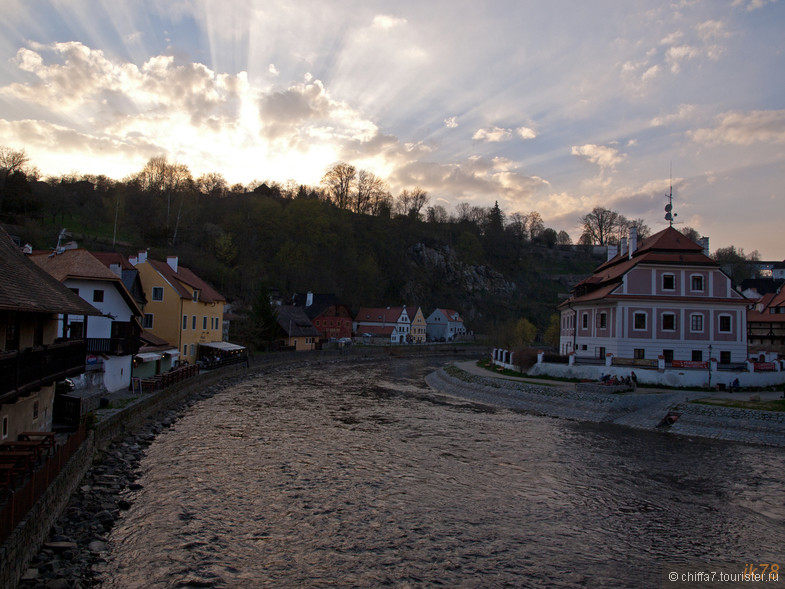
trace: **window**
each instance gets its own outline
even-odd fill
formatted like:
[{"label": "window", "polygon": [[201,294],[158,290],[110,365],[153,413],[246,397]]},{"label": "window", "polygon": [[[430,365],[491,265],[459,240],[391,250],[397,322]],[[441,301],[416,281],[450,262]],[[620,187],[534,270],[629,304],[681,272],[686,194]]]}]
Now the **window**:
[{"label": "window", "polygon": [[692,361],[697,362],[701,362],[702,360],[702,351],[700,350],[692,350],[691,354],[692,356]]},{"label": "window", "polygon": [[188,354],[188,346],[186,343],[183,348],[183,356],[187,356]]},{"label": "window", "polygon": [[730,364],[731,362],[731,352],[729,351],[721,351],[720,354],[720,364]]},{"label": "window", "polygon": [[2,439],[6,439],[7,438],[9,434],[8,421],[8,416],[3,416],[2,421]]},{"label": "window", "polygon": [[691,314],[690,319],[690,330],[693,332],[703,332],[703,314]]},{"label": "window", "polygon": [[645,359],[645,349],[634,349],[634,358],[637,359]]},{"label": "window", "polygon": [[193,292],[192,298],[193,302],[198,302],[199,300],[199,293],[200,291],[195,289]]},{"label": "window", "polygon": [[206,330],[207,328],[207,316],[203,316],[203,328],[201,329]]},{"label": "window", "polygon": [[604,359],[606,355],[606,348],[604,347],[597,347],[596,350],[596,357],[599,358]]},{"label": "window", "polygon": [[588,350],[587,349],[587,345],[586,344],[582,344],[581,346],[581,350],[584,351]]},{"label": "window", "polygon": [[187,321],[188,317],[187,315],[183,315],[182,328],[182,330],[187,330],[187,325],[188,325]]},{"label": "window", "polygon": [[582,327],[583,329],[587,329],[588,327],[588,313],[583,313],[582,316]]},{"label": "window", "polygon": [[93,302],[103,302],[104,300],[104,291],[100,289],[97,289],[93,291]]},{"label": "window", "polygon": [[691,291],[704,291],[703,280],[703,276],[699,275],[692,275],[691,278]]},{"label": "window", "polygon": [[602,329],[606,329],[607,327],[607,313],[603,312],[598,315],[598,328]]},{"label": "window", "polygon": [[197,316],[193,315],[192,318],[192,329],[195,330],[196,330],[197,326]]},{"label": "window", "polygon": [[153,287],[152,290],[152,300],[155,301],[163,301],[164,290],[163,287]]},{"label": "window", "polygon": [[664,349],[662,354],[665,362],[668,364],[672,364],[674,357],[674,351],[671,349]]},{"label": "window", "polygon": [[635,312],[634,315],[634,320],[633,325],[635,330],[645,330],[647,327],[647,314],[643,312]]},{"label": "window", "polygon": [[720,315],[719,320],[719,331],[723,333],[731,333],[731,315]]},{"label": "window", "polygon": [[74,294],[79,295],[79,289],[77,288],[70,288],[70,289]]},{"label": "window", "polygon": [[192,357],[195,353],[195,344],[190,344],[190,354]]},{"label": "window", "polygon": [[145,329],[152,329],[153,327],[153,318],[154,318],[153,314],[144,314],[142,327]]},{"label": "window", "polygon": [[671,313],[664,313],[662,316],[662,331],[676,331],[676,318],[675,314]]},{"label": "window", "polygon": [[663,274],[662,279],[662,289],[665,290],[671,290],[669,291],[675,290],[675,274]]},{"label": "window", "polygon": [[37,399],[33,404],[33,420],[37,420],[39,415],[39,402]]}]

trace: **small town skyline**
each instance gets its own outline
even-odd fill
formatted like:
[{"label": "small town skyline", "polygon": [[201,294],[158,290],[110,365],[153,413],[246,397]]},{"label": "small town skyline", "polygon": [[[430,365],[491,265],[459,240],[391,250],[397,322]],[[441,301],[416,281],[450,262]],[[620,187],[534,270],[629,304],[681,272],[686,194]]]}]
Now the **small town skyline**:
[{"label": "small town skyline", "polygon": [[771,260],[782,259],[777,227],[781,218],[785,127],[781,80],[772,73],[783,69],[785,4],[775,1],[643,2],[630,11],[608,1],[589,5],[503,2],[489,6],[362,3],[330,7],[308,2],[292,5],[238,1],[207,5],[81,1],[67,3],[12,1],[0,26],[0,126],[8,146],[25,150],[44,174],[103,174],[118,179],[141,169],[149,158],[162,155],[188,166],[194,175],[218,171],[231,183],[269,180],[317,185],[330,165],[343,160],[385,179],[393,195],[418,185],[449,212],[462,203],[489,208],[496,201],[508,212],[538,211],[552,228],[580,237],[579,217],[599,205],[645,220],[655,232],[665,226],[662,210],[672,183],[678,221],[712,238],[712,249],[733,245]]}]

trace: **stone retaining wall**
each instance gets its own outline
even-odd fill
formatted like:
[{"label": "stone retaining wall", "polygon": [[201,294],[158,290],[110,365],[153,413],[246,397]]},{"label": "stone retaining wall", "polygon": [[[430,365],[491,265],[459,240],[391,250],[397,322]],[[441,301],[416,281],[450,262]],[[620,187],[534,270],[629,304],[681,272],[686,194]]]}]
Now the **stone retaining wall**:
[{"label": "stone retaining wall", "polygon": [[[425,377],[429,386],[450,395],[506,408],[562,418],[600,423],[611,423],[637,428],[700,437],[774,446],[785,447],[785,413],[687,403],[687,393],[679,392],[660,394],[610,394],[606,392],[591,392],[536,385],[515,381],[473,375],[454,367],[448,367]],[[669,412],[679,413],[680,417],[672,426],[656,429],[662,418]]]}]

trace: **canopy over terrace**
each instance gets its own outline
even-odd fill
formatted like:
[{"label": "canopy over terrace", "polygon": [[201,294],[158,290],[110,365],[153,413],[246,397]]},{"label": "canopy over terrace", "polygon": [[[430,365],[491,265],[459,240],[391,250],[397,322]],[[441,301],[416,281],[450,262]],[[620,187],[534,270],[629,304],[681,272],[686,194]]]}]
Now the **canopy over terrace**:
[{"label": "canopy over terrace", "polygon": [[223,341],[215,341],[217,342],[199,343],[198,358],[202,361],[208,361],[211,359],[215,359],[219,360],[221,364],[244,361],[246,360],[246,347]]}]

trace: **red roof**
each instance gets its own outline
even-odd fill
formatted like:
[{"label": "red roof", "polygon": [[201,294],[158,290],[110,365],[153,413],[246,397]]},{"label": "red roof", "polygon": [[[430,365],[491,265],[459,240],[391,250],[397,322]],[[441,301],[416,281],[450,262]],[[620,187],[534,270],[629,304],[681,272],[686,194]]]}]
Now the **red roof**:
[{"label": "red roof", "polygon": [[363,308],[361,307],[355,319],[359,323],[373,322],[374,323],[397,323],[405,307],[403,306],[396,306],[398,307],[374,308]]},{"label": "red roof", "polygon": [[[458,312],[454,310],[441,308],[440,311],[451,321],[459,322],[463,322],[463,320]],[[453,318],[456,317],[458,318]]]},{"label": "red roof", "polygon": [[192,293],[182,285],[187,285],[193,289],[200,290],[199,301],[207,303],[226,301],[225,297],[219,293],[195,274],[189,269],[179,264],[177,272],[166,262],[159,261],[148,259],[147,262],[157,271],[169,281],[178,292],[182,298],[192,299]]},{"label": "red roof", "polygon": [[118,264],[122,270],[131,270],[135,268],[128,260],[126,256],[116,252],[91,252],[91,254],[103,264],[109,268],[112,264]]},{"label": "red roof", "polygon": [[[560,307],[577,302],[591,301],[613,296],[613,292],[621,283],[623,276],[633,268],[640,264],[707,266],[719,268],[719,264],[703,253],[703,247],[675,229],[669,227],[641,241],[631,258],[628,253],[618,255],[599,266],[591,276],[577,284],[573,290],[573,296],[561,303]],[[729,301],[740,302],[738,298],[728,299],[713,298],[714,301]]]}]

